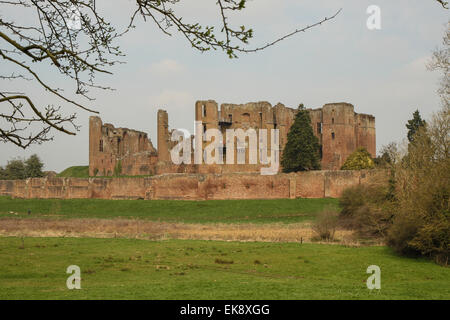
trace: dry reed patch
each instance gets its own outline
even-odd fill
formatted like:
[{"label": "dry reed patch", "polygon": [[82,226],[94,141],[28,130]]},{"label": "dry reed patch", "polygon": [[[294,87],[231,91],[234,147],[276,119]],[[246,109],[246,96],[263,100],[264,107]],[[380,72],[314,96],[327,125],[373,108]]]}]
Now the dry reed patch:
[{"label": "dry reed patch", "polygon": [[[314,233],[309,223],[285,224],[198,224],[172,223],[126,219],[77,219],[63,220],[41,219],[6,219],[0,219],[0,236],[60,237],[83,237],[106,238],[172,239],[211,240],[236,241],[292,242],[311,242]],[[344,243],[350,243],[352,238],[352,232],[347,230],[336,230],[335,239]]]}]

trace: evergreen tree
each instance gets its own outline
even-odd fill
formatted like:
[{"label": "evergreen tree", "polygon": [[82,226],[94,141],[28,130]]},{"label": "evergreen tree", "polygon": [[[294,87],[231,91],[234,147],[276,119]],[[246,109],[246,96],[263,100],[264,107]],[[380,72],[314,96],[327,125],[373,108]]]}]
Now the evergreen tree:
[{"label": "evergreen tree", "polygon": [[409,142],[413,142],[414,138],[414,136],[419,129],[421,127],[425,125],[426,124],[425,120],[422,119],[418,110],[416,110],[413,114],[413,119],[409,120],[406,126],[408,130],[407,136],[409,141]]},{"label": "evergreen tree", "polygon": [[287,142],[284,149],[281,163],[283,168],[283,172],[287,173],[292,172],[312,170],[320,170],[320,147],[318,138],[314,134],[309,113],[302,105],[300,105],[293,124],[291,127],[287,137]]},{"label": "evergreen tree", "polygon": [[25,174],[27,178],[41,177],[45,176],[44,175],[42,170],[44,165],[40,159],[36,154],[34,154],[27,159],[25,163]]}]

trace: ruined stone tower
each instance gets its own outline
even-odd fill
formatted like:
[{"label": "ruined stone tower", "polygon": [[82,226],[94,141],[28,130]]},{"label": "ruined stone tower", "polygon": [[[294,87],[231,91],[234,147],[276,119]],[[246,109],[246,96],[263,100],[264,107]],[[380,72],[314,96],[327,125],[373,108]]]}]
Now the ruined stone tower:
[{"label": "ruined stone tower", "polygon": [[170,161],[169,144],[170,138],[169,134],[168,125],[168,116],[167,111],[163,110],[158,110],[157,119],[157,133],[158,161]]},{"label": "ruined stone tower", "polygon": [[116,128],[110,124],[103,124],[99,117],[91,116],[90,121],[89,152],[89,172],[90,176],[110,176],[114,174],[135,175],[147,175],[155,173],[154,166],[157,161],[157,153],[146,133],[124,128]]},{"label": "ruined stone tower", "polygon": [[[375,119],[372,115],[359,114],[355,113],[353,105],[346,103],[333,103],[324,105],[321,111],[315,110],[314,120],[316,121],[316,135],[320,138],[322,147],[322,169],[329,170],[337,170],[343,165],[348,156],[358,148],[362,147],[366,148],[373,158],[376,156],[376,150]],[[318,123],[321,116],[321,125]],[[321,126],[321,130],[317,129]]]}]

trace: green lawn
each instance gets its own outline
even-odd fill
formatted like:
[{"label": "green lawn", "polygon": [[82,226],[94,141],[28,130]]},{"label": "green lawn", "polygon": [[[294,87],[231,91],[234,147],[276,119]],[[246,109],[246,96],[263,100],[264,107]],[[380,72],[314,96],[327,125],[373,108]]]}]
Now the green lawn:
[{"label": "green lawn", "polygon": [[[153,241],[120,239],[46,238],[25,238],[23,249],[21,238],[0,238],[0,299],[450,299],[450,269],[442,267],[424,259],[413,259],[396,256],[388,247],[369,247],[351,248],[337,245],[236,242],[170,240],[166,241]],[[81,290],[67,290],[66,285],[66,270],[69,265],[78,265],[81,269]],[[378,265],[381,269],[381,290],[368,290],[366,286],[366,270],[369,265]]]},{"label": "green lawn", "polygon": [[[88,199],[69,199],[65,200],[51,199],[13,199],[6,197],[0,197],[0,217],[31,218],[35,217],[68,218],[137,218],[173,222],[200,223],[270,223],[274,222],[295,223],[313,220],[316,214],[328,206],[338,211],[338,200],[329,198],[321,199],[290,199],[268,200],[220,200],[198,201],[163,200],[153,200],[149,201],[139,200],[110,200]],[[31,209],[31,215],[26,214]],[[12,212],[18,213],[17,215],[9,213]]]}]

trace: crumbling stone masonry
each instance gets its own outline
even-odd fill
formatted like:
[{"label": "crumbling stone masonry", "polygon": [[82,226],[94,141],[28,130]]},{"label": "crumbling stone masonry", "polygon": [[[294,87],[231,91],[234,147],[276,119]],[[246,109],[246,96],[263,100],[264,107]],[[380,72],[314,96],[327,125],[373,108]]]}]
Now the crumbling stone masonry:
[{"label": "crumbling stone masonry", "polygon": [[[259,102],[243,104],[222,104],[220,110],[216,101],[197,101],[195,105],[195,120],[201,122],[203,131],[210,129],[218,129],[223,135],[223,149],[220,156],[224,158],[224,164],[207,165],[203,164],[190,164],[174,165],[170,158],[170,151],[175,144],[170,138],[172,133],[168,125],[168,115],[166,111],[159,109],[157,117],[158,150],[155,149],[145,133],[123,128],[116,128],[109,124],[103,124],[99,117],[90,117],[89,168],[91,176],[108,176],[118,173],[125,175],[142,175],[172,173],[213,173],[217,174],[239,172],[258,172],[263,165],[259,163],[259,155],[257,164],[249,164],[249,149],[239,150],[235,144],[235,158],[239,152],[245,152],[245,164],[230,164],[226,164],[226,129],[241,129],[246,130],[252,128],[258,133],[258,129],[267,129],[268,133],[267,141],[270,149],[270,129],[279,129],[280,135],[280,158],[287,140],[287,135],[294,120],[297,109],[289,108],[279,103],[274,106],[267,102]],[[322,147],[322,170],[339,170],[349,155],[359,147],[365,147],[374,158],[376,154],[375,116],[355,113],[353,105],[346,103],[331,103],[317,109],[309,109],[314,133],[318,138]],[[203,149],[211,142],[203,142]]]},{"label": "crumbling stone masonry", "polygon": [[155,173],[155,166],[158,160],[158,154],[156,150],[153,146],[146,133],[124,128],[116,128],[110,124],[103,124],[99,117],[90,117],[89,146],[89,172],[90,176],[111,176],[115,173],[119,173],[125,175],[147,175]]}]

